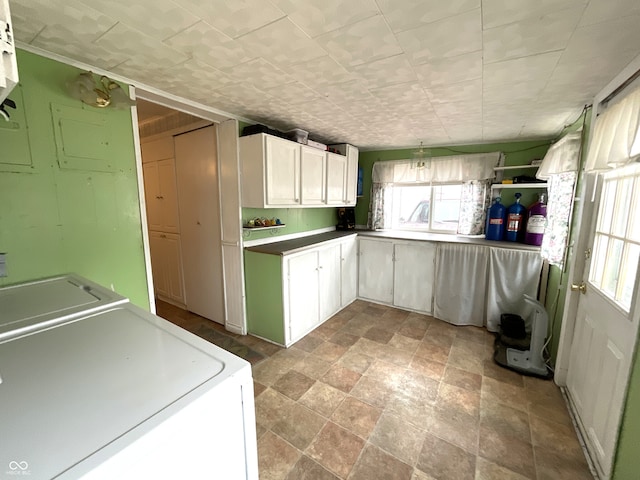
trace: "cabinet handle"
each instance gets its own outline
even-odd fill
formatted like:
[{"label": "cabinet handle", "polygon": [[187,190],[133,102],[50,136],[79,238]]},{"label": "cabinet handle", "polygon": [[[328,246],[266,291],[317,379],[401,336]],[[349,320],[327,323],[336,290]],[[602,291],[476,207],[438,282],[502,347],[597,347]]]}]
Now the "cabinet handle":
[{"label": "cabinet handle", "polygon": [[165,234],[161,234],[160,237],[163,238],[167,238]]}]

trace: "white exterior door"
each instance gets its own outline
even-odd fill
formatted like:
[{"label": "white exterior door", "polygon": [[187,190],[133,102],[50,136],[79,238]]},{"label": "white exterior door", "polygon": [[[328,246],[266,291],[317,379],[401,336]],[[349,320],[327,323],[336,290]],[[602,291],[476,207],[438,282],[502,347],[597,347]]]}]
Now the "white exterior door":
[{"label": "white exterior door", "polygon": [[296,205],[300,204],[300,145],[277,137],[266,136],[265,139],[266,156],[265,160],[266,178],[266,203],[269,205]]},{"label": "white exterior door", "polygon": [[185,293],[187,309],[204,317],[219,323],[224,323],[224,300],[222,280],[222,259],[219,191],[218,187],[217,144],[215,127],[211,126],[176,136],[175,143],[177,177]]},{"label": "white exterior door", "polygon": [[616,447],[618,431],[638,328],[638,315],[633,315],[632,307],[637,296],[637,279],[640,245],[640,167],[634,166],[616,170],[605,175],[596,217],[591,229],[590,259],[586,264],[578,307],[567,376],[568,393],[579,417],[579,423],[591,455],[602,478],[609,478]]},{"label": "white exterior door", "polygon": [[393,304],[400,307],[427,313],[432,313],[432,305],[436,248],[434,244],[424,243],[396,243],[394,247],[394,275]]},{"label": "white exterior door", "polygon": [[301,202],[305,205],[321,205],[325,203],[326,156],[324,151],[314,148],[305,146],[301,146]]},{"label": "white exterior door", "polygon": [[393,243],[390,241],[385,241],[360,238],[359,243],[359,296],[363,298],[381,302],[391,304],[393,300]]}]

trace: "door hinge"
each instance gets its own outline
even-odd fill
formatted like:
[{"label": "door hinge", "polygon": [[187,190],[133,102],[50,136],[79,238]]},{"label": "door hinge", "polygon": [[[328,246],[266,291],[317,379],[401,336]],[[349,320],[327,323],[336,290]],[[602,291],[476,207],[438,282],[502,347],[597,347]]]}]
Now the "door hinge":
[{"label": "door hinge", "polygon": [[584,253],[585,255],[585,260],[589,260],[591,258],[592,250],[591,248],[587,248]]}]

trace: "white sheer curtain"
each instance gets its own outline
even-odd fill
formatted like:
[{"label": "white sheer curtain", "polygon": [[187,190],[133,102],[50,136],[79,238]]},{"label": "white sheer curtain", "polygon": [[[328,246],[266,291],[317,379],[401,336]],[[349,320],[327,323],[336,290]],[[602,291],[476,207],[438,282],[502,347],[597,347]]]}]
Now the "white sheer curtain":
[{"label": "white sheer curtain", "polygon": [[486,326],[489,331],[495,332],[499,330],[501,313],[510,313],[522,315],[526,307],[523,295],[527,294],[536,299],[542,265],[542,259],[538,252],[498,248],[490,248],[486,306]]},{"label": "white sheer curtain", "polygon": [[628,163],[640,155],[640,87],[636,87],[633,91],[616,103],[607,107],[596,119],[593,136],[590,145],[585,168],[587,172],[603,171],[618,167]]},{"label": "white sheer curtain", "polygon": [[489,254],[489,247],[476,245],[439,243],[436,260],[436,282],[434,296],[434,316],[455,325],[473,325],[481,327],[485,324],[486,283]]},{"label": "white sheer curtain", "polygon": [[564,261],[569,231],[570,227],[569,223],[573,206],[574,188],[579,167],[582,141],[582,131],[566,135],[550,147],[539,168],[536,177],[548,181],[547,221],[540,252],[542,258],[562,268]]}]

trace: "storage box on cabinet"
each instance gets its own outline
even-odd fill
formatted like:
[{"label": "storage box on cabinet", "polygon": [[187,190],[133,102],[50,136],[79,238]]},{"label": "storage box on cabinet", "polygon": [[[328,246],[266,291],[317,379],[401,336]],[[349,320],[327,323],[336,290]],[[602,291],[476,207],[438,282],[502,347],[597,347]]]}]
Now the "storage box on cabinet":
[{"label": "storage box on cabinet", "polygon": [[317,327],[355,299],[356,283],[356,236],[336,241],[324,242],[300,252],[283,256],[249,251],[245,251],[245,272],[247,307],[247,322],[248,332],[284,346],[289,346]]},{"label": "storage box on cabinet", "polygon": [[434,243],[359,238],[359,297],[379,302],[425,313],[432,313],[432,306],[434,275],[434,267],[436,247]]},{"label": "storage box on cabinet", "polygon": [[259,208],[343,206],[355,205],[355,195],[357,180],[357,148],[351,147],[346,156],[327,152],[266,134],[256,134],[240,138],[240,153],[242,173],[242,207]]}]

